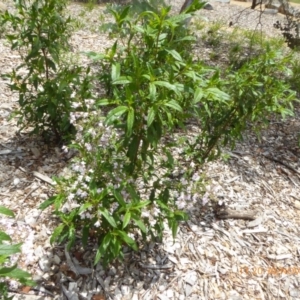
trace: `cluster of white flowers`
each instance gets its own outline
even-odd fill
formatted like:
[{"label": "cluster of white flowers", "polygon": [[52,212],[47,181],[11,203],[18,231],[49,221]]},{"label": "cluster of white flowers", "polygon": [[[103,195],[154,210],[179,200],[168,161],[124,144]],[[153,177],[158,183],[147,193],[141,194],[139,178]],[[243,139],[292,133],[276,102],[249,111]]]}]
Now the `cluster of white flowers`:
[{"label": "cluster of white flowers", "polygon": [[93,109],[94,108],[95,100],[91,99],[86,99],[85,102],[87,108],[89,109]]},{"label": "cluster of white flowers", "polygon": [[92,213],[92,207],[88,207],[85,211],[82,211],[79,215],[81,219],[92,219],[94,217]]}]

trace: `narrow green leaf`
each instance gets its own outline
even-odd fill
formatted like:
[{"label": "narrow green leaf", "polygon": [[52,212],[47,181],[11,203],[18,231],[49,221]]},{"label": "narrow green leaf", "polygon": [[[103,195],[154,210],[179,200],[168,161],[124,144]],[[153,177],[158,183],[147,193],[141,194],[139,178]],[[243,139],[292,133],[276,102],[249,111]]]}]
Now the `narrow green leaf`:
[{"label": "narrow green leaf", "polygon": [[124,242],[134,250],[137,251],[138,249],[136,242],[131,238],[128,236],[126,232],[119,230],[114,231],[122,238]]},{"label": "narrow green leaf", "polygon": [[6,232],[0,231],[0,243],[1,245],[3,241],[11,241],[11,240],[10,236],[5,233]]},{"label": "narrow green leaf", "polygon": [[157,202],[157,203],[160,207],[160,208],[164,209],[168,211],[170,210],[169,207],[160,200],[155,201]]},{"label": "narrow green leaf", "polygon": [[127,133],[129,137],[132,133],[132,131],[134,123],[134,109],[131,107],[130,107],[128,112],[127,119]]},{"label": "narrow green leaf", "polygon": [[156,96],[156,88],[155,84],[151,83],[149,85],[149,92],[150,100],[153,101],[155,100]]},{"label": "narrow green leaf", "polygon": [[128,5],[128,7],[127,5],[121,13],[120,16],[120,20],[124,20],[127,16],[131,7]]},{"label": "narrow green leaf", "polygon": [[96,265],[103,256],[104,256],[107,249],[111,240],[111,233],[107,233],[103,239],[103,240],[101,244],[97,250],[95,258],[94,265]]},{"label": "narrow green leaf", "polygon": [[21,247],[22,243],[18,243],[20,244],[11,245],[7,245],[1,244],[0,247],[0,255],[9,255],[21,252]]},{"label": "narrow green leaf", "polygon": [[223,102],[226,101],[230,100],[230,96],[226,93],[222,91],[217,88],[208,88],[206,91],[207,94],[210,94],[218,98],[218,100]]},{"label": "narrow green leaf", "polygon": [[112,104],[110,103],[112,102],[107,99],[102,99],[97,101],[96,100],[96,105],[101,106],[107,105]]},{"label": "narrow green leaf", "polygon": [[4,267],[0,268],[0,277],[4,277],[9,276],[9,272],[10,273],[15,269],[17,268],[17,264],[11,267]]},{"label": "narrow green leaf", "polygon": [[137,203],[133,205],[132,204],[132,209],[139,209],[147,206],[152,203],[150,202],[152,201],[148,200],[146,201],[142,201]]},{"label": "narrow green leaf", "polygon": [[151,78],[149,74],[148,74],[144,74],[141,76],[149,80],[150,82]]},{"label": "narrow green leaf", "polygon": [[128,107],[126,106],[120,106],[118,107],[117,107],[109,112],[106,118],[106,123],[110,123],[110,122],[115,120],[118,117],[125,113],[128,109]]},{"label": "narrow green leaf", "polygon": [[121,76],[119,77],[114,80],[113,80],[112,84],[115,85],[124,85],[132,82],[132,78],[129,76]]},{"label": "narrow green leaf", "polygon": [[112,227],[117,228],[117,225],[114,219],[110,214],[107,209],[99,209],[99,211],[109,223]]},{"label": "narrow green leaf", "polygon": [[177,221],[184,221],[188,220],[188,215],[183,211],[177,210],[175,211],[174,212],[174,216],[175,216]]},{"label": "narrow green leaf", "polygon": [[171,54],[175,60],[176,59],[178,61],[182,61],[182,58],[179,53],[175,50],[167,50],[167,52]]},{"label": "narrow green leaf", "polygon": [[154,81],[153,84],[164,87],[168,89],[176,92],[177,90],[176,86],[165,81]]},{"label": "narrow green leaf", "polygon": [[8,209],[5,207],[0,205],[0,213],[11,217],[14,217],[14,213],[9,209]]},{"label": "narrow green leaf", "polygon": [[126,202],[124,201],[123,197],[118,191],[114,190],[113,193],[116,199],[121,206],[124,207],[126,206]]},{"label": "narrow green leaf", "polygon": [[175,238],[177,234],[178,227],[178,223],[175,219],[174,221],[173,219],[171,227],[172,231],[172,237]]},{"label": "narrow green leaf", "polygon": [[132,218],[136,224],[141,230],[143,233],[147,233],[147,230],[145,225],[140,218],[136,217],[133,215],[132,214]]},{"label": "narrow green leaf", "polygon": [[151,107],[148,112],[147,121],[147,125],[149,128],[154,120],[156,113],[154,107]]},{"label": "narrow green leaf", "polygon": [[93,52],[84,52],[85,55],[95,61],[98,61],[105,58],[107,56],[104,54]]},{"label": "narrow green leaf", "polygon": [[130,221],[131,219],[131,215],[130,211],[127,211],[125,214],[123,221],[122,229],[126,228],[126,227]]},{"label": "narrow green leaf", "polygon": [[203,90],[199,88],[197,88],[195,92],[194,97],[193,104],[195,104],[199,102],[199,100],[200,102],[202,98],[204,94],[203,95]]},{"label": "narrow green leaf", "polygon": [[39,205],[41,206],[37,207],[42,210],[46,209],[48,207],[54,203],[57,197],[57,195],[53,196],[48,199]]},{"label": "narrow green leaf", "polygon": [[165,105],[174,109],[175,110],[182,112],[182,109],[180,105],[174,100],[172,100],[166,103],[165,104]]},{"label": "narrow green leaf", "polygon": [[112,65],[111,77],[113,81],[117,80],[120,76],[120,64],[118,63]]},{"label": "narrow green leaf", "polygon": [[[0,269],[0,276],[6,276],[10,278],[17,279],[23,284],[29,285],[32,286],[36,285],[36,283],[34,281],[30,280],[31,275],[27,272],[13,266],[12,268],[5,268]],[[8,271],[6,274],[1,275],[1,271]],[[7,270],[3,270],[4,269],[5,269]],[[9,271],[8,270],[9,269]]]},{"label": "narrow green leaf", "polygon": [[61,224],[55,228],[52,235],[50,239],[50,242],[51,244],[56,241],[61,234],[64,228],[65,228],[65,224]]}]

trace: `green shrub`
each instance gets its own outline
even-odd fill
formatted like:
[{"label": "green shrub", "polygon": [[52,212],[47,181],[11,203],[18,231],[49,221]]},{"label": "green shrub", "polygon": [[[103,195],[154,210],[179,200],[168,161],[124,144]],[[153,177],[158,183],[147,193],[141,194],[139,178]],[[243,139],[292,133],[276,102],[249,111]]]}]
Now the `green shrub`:
[{"label": "green shrub", "polygon": [[[187,216],[183,211],[185,200],[193,207],[203,193],[203,180],[198,172],[201,164],[218,156],[222,145],[235,142],[242,134],[248,120],[256,120],[271,112],[290,113],[289,107],[294,95],[280,79],[285,69],[286,58],[268,48],[264,55],[249,61],[235,74],[230,68],[221,79],[219,71],[205,66],[201,62],[193,60],[192,48],[195,38],[183,28],[184,21],[190,14],[169,16],[170,8],[163,8],[157,13],[150,10],[130,15],[130,5],[119,9],[109,8],[115,22],[105,26],[116,41],[105,53],[88,53],[98,66],[99,72],[96,77],[99,82],[99,87],[105,90],[108,97],[95,101],[100,110],[91,112],[76,119],[77,137],[72,146],[79,150],[79,155],[72,165],[71,176],[59,179],[57,195],[53,196],[41,205],[42,209],[54,204],[55,212],[63,222],[54,231],[51,242],[69,240],[69,247],[74,244],[77,231],[81,230],[82,244],[86,245],[89,238],[94,237],[97,243],[96,264],[101,258],[106,265],[115,258],[123,258],[123,245],[138,249],[137,234],[144,238],[161,239],[164,228],[167,224],[175,237],[180,220],[186,220]],[[199,131],[190,135],[186,124],[192,119],[199,123]],[[182,134],[175,134],[178,127]]]},{"label": "green shrub", "polygon": [[56,140],[74,134],[74,129],[70,122],[69,117],[72,110],[72,102],[80,101],[89,96],[88,89],[88,81],[86,77],[82,78],[84,72],[83,68],[76,66],[66,66],[61,59],[61,55],[64,51],[69,50],[68,39],[70,35],[70,17],[64,18],[63,11],[66,5],[66,1],[52,0],[37,0],[32,2],[23,0],[14,2],[18,13],[14,15],[8,12],[2,15],[2,24],[7,23],[11,25],[14,31],[6,36],[11,44],[12,50],[18,50],[22,59],[22,63],[14,69],[11,73],[6,75],[11,81],[10,88],[19,94],[19,102],[20,108],[16,113],[19,117],[18,124],[21,125],[21,130],[28,127],[33,127],[32,133],[43,134],[55,133]]},{"label": "green shrub", "polygon": [[[10,300],[14,297],[8,297],[8,290],[7,285],[5,281],[1,281],[1,279],[5,279],[9,278],[18,280],[22,285],[32,286],[36,284],[30,279],[30,274],[18,268],[17,269],[17,264],[12,266],[8,266],[9,262],[9,257],[13,254],[21,252],[21,244],[11,245],[7,243],[12,241],[9,235],[2,231],[0,231],[0,293],[1,299],[6,300]],[[14,217],[13,212],[6,208],[0,205],[0,213],[10,217]]]}]

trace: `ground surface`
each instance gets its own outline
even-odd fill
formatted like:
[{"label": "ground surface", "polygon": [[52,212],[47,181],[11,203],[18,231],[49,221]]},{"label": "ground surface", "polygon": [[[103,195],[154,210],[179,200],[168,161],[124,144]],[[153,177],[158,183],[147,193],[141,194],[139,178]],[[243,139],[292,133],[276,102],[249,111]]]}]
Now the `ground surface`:
[{"label": "ground surface", "polygon": [[[11,93],[5,80],[0,79],[0,204],[11,208],[16,214],[15,221],[0,217],[0,226],[13,236],[15,241],[24,241],[23,251],[19,266],[32,272],[39,285],[35,290],[19,289],[17,294],[24,293],[21,299],[91,299],[95,300],[114,299],[300,299],[300,231],[300,192],[299,188],[300,164],[300,152],[297,141],[300,128],[299,109],[294,117],[283,122],[279,120],[270,120],[270,127],[263,131],[260,140],[250,131],[245,134],[244,142],[238,144],[234,152],[228,152],[231,158],[207,164],[198,175],[206,174],[208,180],[206,196],[191,204],[188,200],[186,204],[191,220],[181,226],[174,244],[170,232],[166,231],[164,244],[144,245],[138,253],[128,252],[124,264],[114,264],[106,271],[99,265],[93,268],[92,261],[94,250],[92,245],[86,250],[81,249],[80,244],[68,254],[63,247],[52,247],[49,242],[51,231],[56,223],[49,211],[41,212],[36,207],[52,194],[51,177],[58,174],[67,166],[66,157],[61,148],[48,146],[41,141],[24,133],[18,133],[15,119],[9,121],[9,115],[17,106],[17,96]],[[80,27],[72,38],[73,52],[90,51],[101,51],[109,42],[106,36],[98,33],[97,29],[103,8],[99,7],[85,14],[83,5],[73,4],[68,7],[71,15],[80,17]],[[209,204],[212,199],[222,200],[229,209],[240,211],[255,211],[255,221],[237,219],[219,220],[214,217]],[[233,20],[240,10],[240,6],[213,3],[215,10],[201,12],[201,16],[210,22],[219,18]],[[0,39],[0,68],[3,73],[8,72],[20,62],[18,54],[10,50],[5,40]],[[250,11],[242,15],[237,26],[253,29],[259,13]],[[271,25],[282,16],[264,15],[262,29],[269,34],[276,34]],[[174,8],[178,11],[182,3],[173,1]],[[11,282],[11,290],[17,287]],[[80,57],[83,64],[88,60]]]}]

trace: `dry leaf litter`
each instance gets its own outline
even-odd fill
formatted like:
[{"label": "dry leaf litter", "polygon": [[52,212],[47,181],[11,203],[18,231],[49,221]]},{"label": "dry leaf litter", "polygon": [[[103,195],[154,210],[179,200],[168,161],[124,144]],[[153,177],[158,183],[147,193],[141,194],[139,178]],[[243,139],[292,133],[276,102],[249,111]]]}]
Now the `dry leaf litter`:
[{"label": "dry leaf litter", "polygon": [[[12,257],[16,261],[19,257],[19,267],[28,270],[39,284],[34,289],[20,288],[14,281],[10,281],[10,289],[15,292],[15,299],[66,299],[70,300],[83,299],[101,300],[108,299],[230,299],[234,300],[251,299],[300,299],[300,236],[299,149],[297,145],[297,136],[299,132],[299,109],[296,109],[296,116],[285,121],[270,120],[270,127],[262,132],[260,139],[250,131],[245,133],[244,141],[238,144],[234,151],[226,151],[229,159],[209,163],[194,176],[196,182],[202,174],[207,177],[206,194],[201,199],[181,199],[191,219],[182,225],[174,242],[170,231],[165,231],[163,244],[150,243],[142,246],[139,252],[126,251],[124,263],[114,263],[105,271],[100,264],[93,268],[94,244],[83,250],[79,244],[69,252],[62,246],[51,246],[49,241],[51,233],[57,222],[48,209],[42,212],[36,208],[53,193],[51,176],[61,173],[67,166],[68,156],[60,148],[48,146],[41,141],[18,132],[15,119],[10,120],[9,116],[17,106],[17,96],[10,91],[5,80],[0,79],[0,204],[12,209],[16,215],[16,219],[0,218],[0,226],[18,242],[24,242],[22,255]],[[72,36],[73,52],[92,51],[101,51],[111,43],[106,36],[96,33],[104,7],[99,7],[83,15],[84,7],[79,4],[70,4],[69,9],[70,14],[79,18],[82,28]],[[223,19],[233,20],[244,7],[233,4],[212,2],[214,10],[200,12],[199,17],[209,21]],[[2,73],[8,72],[20,62],[17,52],[11,51],[3,37],[0,44],[0,67]],[[254,29],[260,14],[256,11],[246,10],[239,19],[237,26]],[[251,219],[216,218],[216,207],[220,204],[231,212],[250,213]],[[270,34],[279,34],[273,30],[273,23],[283,17],[279,15],[262,15],[262,30]],[[181,1],[172,1],[173,9],[179,12]],[[89,63],[87,58],[79,54],[80,63]],[[198,130],[197,126],[190,125],[191,133]],[[11,2],[5,2],[8,8],[12,8]]]}]

